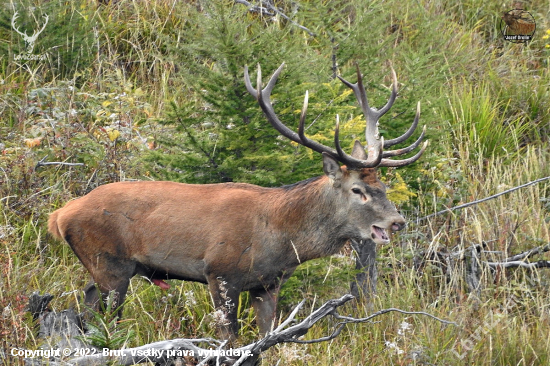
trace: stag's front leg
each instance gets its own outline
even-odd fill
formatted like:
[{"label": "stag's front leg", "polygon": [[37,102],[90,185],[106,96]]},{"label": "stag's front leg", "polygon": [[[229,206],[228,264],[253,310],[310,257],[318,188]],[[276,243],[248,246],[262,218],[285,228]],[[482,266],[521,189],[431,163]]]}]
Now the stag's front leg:
[{"label": "stag's front leg", "polygon": [[273,329],[275,323],[277,299],[279,288],[271,290],[261,289],[249,291],[252,301],[252,305],[256,314],[256,322],[259,328],[260,334],[264,335]]},{"label": "stag's front leg", "polygon": [[208,285],[214,304],[215,310],[214,315],[215,319],[214,320],[218,328],[218,336],[223,339],[232,340],[236,339],[238,333],[239,327],[237,319],[239,296],[240,291],[233,285],[220,276],[216,277],[212,276],[208,281]]},{"label": "stag's front leg", "polygon": [[276,324],[276,309],[279,292],[284,283],[290,278],[296,267],[286,269],[284,273],[277,279],[273,285],[251,290],[249,291],[254,309],[256,314],[256,322],[259,328],[260,334],[264,335],[273,330]]}]

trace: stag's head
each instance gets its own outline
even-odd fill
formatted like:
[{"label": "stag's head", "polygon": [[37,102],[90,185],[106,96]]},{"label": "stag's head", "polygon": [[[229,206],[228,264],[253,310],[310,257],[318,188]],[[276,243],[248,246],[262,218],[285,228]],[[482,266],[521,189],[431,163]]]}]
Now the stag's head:
[{"label": "stag's head", "polygon": [[284,62],[275,72],[264,89],[261,89],[261,71],[258,65],[257,89],[251,85],[248,70],[245,66],[245,82],[247,89],[258,101],[269,122],[285,137],[322,154],[323,158],[323,168],[332,188],[331,194],[337,204],[333,206],[335,216],[345,218],[338,229],[348,239],[359,241],[369,239],[378,244],[389,243],[388,231],[397,231],[405,228],[405,220],[397,211],[395,207],[386,197],[386,188],[377,175],[376,167],[399,167],[411,164],[420,158],[427,146],[427,140],[414,156],[400,160],[394,160],[390,158],[411,152],[419,146],[424,136],[425,127],[418,139],[408,147],[392,150],[384,150],[405,141],[415,132],[420,116],[420,102],[417,106],[416,116],[410,128],[400,137],[386,141],[380,135],[378,129],[379,119],[391,108],[397,97],[397,79],[395,71],[391,69],[393,82],[391,94],[387,103],[379,110],[369,106],[360,71],[357,66],[357,83],[353,84],[340,77],[338,78],[353,91],[365,116],[366,124],[365,132],[366,146],[356,139],[351,155],[346,154],[341,147],[339,137],[339,121],[337,116],[334,138],[335,149],[323,145],[306,137],[304,131],[305,121],[309,95],[306,91],[297,134],[283,124],[274,112],[270,97],[272,90],[283,68]]}]

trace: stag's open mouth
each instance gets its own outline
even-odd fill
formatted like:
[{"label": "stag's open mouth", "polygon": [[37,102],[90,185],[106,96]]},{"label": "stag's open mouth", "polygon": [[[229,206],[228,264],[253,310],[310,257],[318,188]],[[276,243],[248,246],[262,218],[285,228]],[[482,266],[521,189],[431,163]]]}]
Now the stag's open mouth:
[{"label": "stag's open mouth", "polygon": [[388,236],[386,230],[375,225],[372,225],[371,230],[371,236],[373,240],[377,243],[387,243],[390,241]]}]

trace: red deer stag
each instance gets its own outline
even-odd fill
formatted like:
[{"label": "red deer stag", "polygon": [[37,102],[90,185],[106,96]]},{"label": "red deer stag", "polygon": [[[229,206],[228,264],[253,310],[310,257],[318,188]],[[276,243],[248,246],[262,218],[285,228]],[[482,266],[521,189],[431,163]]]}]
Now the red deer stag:
[{"label": "red deer stag", "polygon": [[246,88],[258,101],[269,122],[284,136],[322,154],[325,175],[278,188],[266,188],[248,184],[230,183],[197,185],[168,182],[121,182],[104,185],[52,213],[49,220],[49,230],[55,237],[65,239],[93,278],[85,289],[85,302],[96,306],[99,299],[98,288],[103,297],[114,289],[119,305],[124,301],[130,279],[135,275],[145,276],[161,287],[167,288],[166,279],[195,281],[207,284],[216,308],[223,311],[226,321],[219,331],[222,337],[232,337],[238,333],[237,311],[239,292],[249,291],[261,333],[269,331],[274,323],[278,290],[301,262],[337,253],[348,240],[372,239],[377,243],[389,243],[388,230],[397,231],[405,227],[405,221],[386,197],[384,184],[377,179],[376,166],[397,167],[412,163],[420,157],[427,144],[413,157],[398,161],[387,158],[409,152],[418,146],[423,136],[407,148],[389,151],[383,149],[406,140],[414,131],[419,119],[419,107],[411,128],[401,137],[387,141],[380,138],[377,127],[379,118],[389,110],[397,96],[397,79],[393,70],[393,89],[386,105],[380,111],[369,107],[359,71],[357,85],[341,79],[355,94],[366,118],[367,153],[357,140],[351,156],[345,153],[339,143],[337,122],[335,132],[335,150],[307,138],[303,132],[308,98],[306,93],[298,134],[283,125],[273,110],[270,95],[284,64],[275,71],[265,88],[261,90],[261,72],[259,68],[257,89],[252,88],[247,67],[245,73]]}]

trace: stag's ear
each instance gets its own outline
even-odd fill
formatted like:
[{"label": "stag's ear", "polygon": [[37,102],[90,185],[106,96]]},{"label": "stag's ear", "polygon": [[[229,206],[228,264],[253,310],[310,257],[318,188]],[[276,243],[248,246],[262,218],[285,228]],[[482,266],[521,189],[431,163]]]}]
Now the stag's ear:
[{"label": "stag's ear", "polygon": [[361,141],[355,140],[351,156],[357,159],[363,160],[367,160],[368,158],[368,156],[365,150],[365,149],[360,142]]},{"label": "stag's ear", "polygon": [[336,160],[330,155],[324,152],[323,153],[323,169],[325,174],[334,181],[334,186],[339,188],[341,178],[343,174],[339,164],[337,160]]}]

